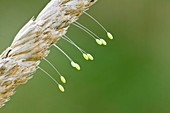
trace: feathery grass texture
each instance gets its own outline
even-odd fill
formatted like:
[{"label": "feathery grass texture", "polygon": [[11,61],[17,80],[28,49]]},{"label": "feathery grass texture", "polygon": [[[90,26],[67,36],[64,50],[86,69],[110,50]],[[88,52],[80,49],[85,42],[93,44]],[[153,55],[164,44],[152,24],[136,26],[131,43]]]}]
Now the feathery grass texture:
[{"label": "feathery grass texture", "polygon": [[9,101],[10,96],[13,95],[15,90],[19,85],[24,84],[31,78],[32,78],[32,75],[36,70],[39,64],[41,59],[45,58],[49,54],[49,50],[48,49],[59,40],[61,36],[65,35],[67,30],[69,27],[69,25],[76,21],[83,12],[96,2],[96,0],[51,0],[49,3],[38,16],[36,19],[32,18],[19,32],[14,39],[10,47],[7,48],[0,56],[0,109],[3,105],[4,107],[5,102]]}]

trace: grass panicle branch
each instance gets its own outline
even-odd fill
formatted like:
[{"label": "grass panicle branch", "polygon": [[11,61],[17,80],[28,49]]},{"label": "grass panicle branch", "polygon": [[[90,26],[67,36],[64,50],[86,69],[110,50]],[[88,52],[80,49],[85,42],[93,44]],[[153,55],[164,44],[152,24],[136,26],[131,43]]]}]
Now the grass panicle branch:
[{"label": "grass panicle branch", "polygon": [[9,101],[10,96],[14,94],[16,88],[22,84],[24,84],[31,78],[33,74],[37,69],[41,59],[45,58],[49,53],[49,48],[57,42],[60,38],[66,34],[67,30],[72,23],[76,22],[81,15],[85,11],[97,1],[95,0],[51,0],[38,16],[37,18],[31,18],[29,22],[20,30],[14,39],[10,47],[7,48],[0,56],[0,109],[3,105],[4,107],[5,102]]}]

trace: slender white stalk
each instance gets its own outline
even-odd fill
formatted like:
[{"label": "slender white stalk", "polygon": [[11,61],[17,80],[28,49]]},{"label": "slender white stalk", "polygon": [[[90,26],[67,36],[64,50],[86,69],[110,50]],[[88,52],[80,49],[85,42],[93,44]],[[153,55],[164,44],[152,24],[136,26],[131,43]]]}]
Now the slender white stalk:
[{"label": "slender white stalk", "polygon": [[[64,35],[63,39],[64,39],[74,45],[81,53],[86,53],[86,52],[74,43],[68,36]],[[64,38],[64,37],[65,37],[66,38]]]},{"label": "slender white stalk", "polygon": [[84,11],[84,15],[85,14],[96,22],[104,31],[108,32],[104,26],[97,20],[89,14],[88,13]]},{"label": "slender white stalk", "polygon": [[94,33],[84,26],[80,24],[81,25],[78,25],[74,23],[72,24],[86,32],[87,33],[91,36],[96,40],[97,44],[102,45],[107,45],[107,42],[103,39],[100,38]]},{"label": "slender white stalk", "polygon": [[73,43],[66,38],[64,37],[61,38],[65,40],[74,46],[82,53],[81,49],[78,47]]},{"label": "slender white stalk", "polygon": [[59,84],[50,74],[40,67],[38,67],[38,68],[51,78],[58,86]]},{"label": "slender white stalk", "polygon": [[[100,39],[99,36],[98,36],[93,32],[89,29],[83,25],[77,22],[75,22],[76,24],[85,29],[96,37]],[[74,24],[73,23],[73,25],[74,25]]]},{"label": "slender white stalk", "polygon": [[43,59],[50,65],[51,65],[54,70],[59,74],[60,78],[60,80],[64,83],[66,83],[66,81],[65,77],[61,75],[61,74],[52,63],[45,58]]},{"label": "slender white stalk", "polygon": [[73,25],[74,25],[79,28],[86,32],[88,34],[93,38],[96,40],[97,38],[94,36],[89,32],[85,29],[81,27],[76,24],[73,23]]},{"label": "slender white stalk", "polygon": [[55,47],[63,53],[70,61],[71,63],[73,61],[61,48],[54,44],[54,48]]},{"label": "slender white stalk", "polygon": [[43,58],[47,63],[51,65],[56,72],[61,76],[63,76],[61,74],[52,63],[45,58]]}]

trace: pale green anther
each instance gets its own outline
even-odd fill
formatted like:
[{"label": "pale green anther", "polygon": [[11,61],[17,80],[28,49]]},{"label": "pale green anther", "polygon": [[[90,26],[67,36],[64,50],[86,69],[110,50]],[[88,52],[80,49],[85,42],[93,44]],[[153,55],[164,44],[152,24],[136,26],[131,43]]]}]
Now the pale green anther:
[{"label": "pale green anther", "polygon": [[83,56],[85,60],[89,60],[89,58],[87,54],[83,53]]},{"label": "pale green anther", "polygon": [[80,70],[80,67],[77,63],[75,68],[78,70]]},{"label": "pale green anther", "polygon": [[102,45],[102,41],[101,43],[100,39],[96,39],[97,44]]},{"label": "pale green anther", "polygon": [[94,60],[93,56],[91,54],[87,54],[87,55],[90,60]]},{"label": "pale green anther", "polygon": [[113,38],[112,34],[108,32],[107,33],[108,38],[112,40]]},{"label": "pale green anther", "polygon": [[76,67],[76,63],[72,61],[71,63],[72,67]]},{"label": "pale green anther", "polygon": [[61,81],[64,83],[66,83],[66,79],[62,76],[60,76]]},{"label": "pale green anther", "polygon": [[100,39],[100,41],[101,41],[103,45],[107,45],[107,43],[104,39]]},{"label": "pale green anther", "polygon": [[74,67],[78,70],[80,70],[80,66],[76,63],[72,61],[71,63],[72,67]]},{"label": "pale green anther", "polygon": [[58,83],[58,87],[61,92],[64,92],[65,90],[63,86],[59,84]]}]

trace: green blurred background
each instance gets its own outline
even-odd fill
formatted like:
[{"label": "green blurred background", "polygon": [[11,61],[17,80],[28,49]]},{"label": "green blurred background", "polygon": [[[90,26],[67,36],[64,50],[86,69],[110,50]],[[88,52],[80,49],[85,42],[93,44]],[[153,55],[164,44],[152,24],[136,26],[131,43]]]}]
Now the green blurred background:
[{"label": "green blurred background", "polygon": [[[11,101],[6,104],[6,106],[0,109],[0,113],[170,113],[170,71],[169,67],[170,63],[170,37],[169,39],[170,33],[170,0],[99,0],[88,12],[101,22],[107,29],[115,35],[115,40],[111,41],[107,39],[105,32],[95,23],[90,19],[84,15],[78,21],[91,29],[98,35],[108,41],[108,46],[98,46],[93,39],[85,33],[73,26],[69,30],[67,35],[81,47],[94,55],[95,59],[93,62],[89,62],[85,61],[77,50],[69,44],[63,40],[59,41],[58,45],[64,49],[75,61],[80,63],[83,69],[79,72],[72,68],[69,61],[59,51],[54,48],[51,48],[51,52],[47,59],[49,59],[67,79],[68,83],[64,85],[66,89],[66,93],[61,93],[53,82],[44,73],[39,70],[34,74],[34,78],[30,80],[27,84],[17,88],[16,94],[12,97]],[[7,48],[11,43],[14,37],[18,31],[32,16],[37,15],[48,2],[50,0],[0,0],[0,52]],[[47,64],[44,60],[40,66],[47,70],[52,75],[58,79],[58,76],[54,70]]]}]

